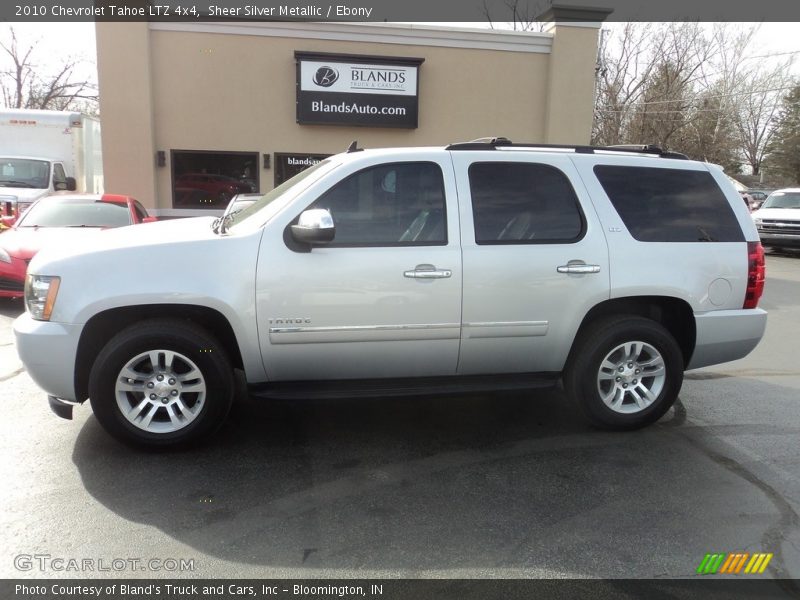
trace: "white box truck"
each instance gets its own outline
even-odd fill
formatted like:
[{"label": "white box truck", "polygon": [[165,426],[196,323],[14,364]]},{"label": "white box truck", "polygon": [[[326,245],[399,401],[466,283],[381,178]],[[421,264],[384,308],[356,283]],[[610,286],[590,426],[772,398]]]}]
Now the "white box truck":
[{"label": "white box truck", "polygon": [[103,189],[102,158],[100,136],[100,124],[97,119],[77,112],[21,109],[1,109],[0,114],[0,216],[4,224],[10,224],[35,201],[50,193],[67,190],[89,193],[101,193]]}]

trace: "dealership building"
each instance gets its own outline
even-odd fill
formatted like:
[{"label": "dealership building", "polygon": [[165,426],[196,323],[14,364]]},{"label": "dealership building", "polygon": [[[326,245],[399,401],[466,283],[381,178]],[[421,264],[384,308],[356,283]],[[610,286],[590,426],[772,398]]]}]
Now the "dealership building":
[{"label": "dealership building", "polygon": [[259,22],[155,22],[97,23],[97,42],[105,184],[106,191],[133,195],[158,216],[185,216],[221,210],[233,193],[270,190],[304,168],[332,154],[345,150],[354,139],[361,148],[440,145],[490,136],[503,136],[523,142],[586,144],[590,138],[599,27],[607,11],[551,9],[542,33],[375,23]]}]

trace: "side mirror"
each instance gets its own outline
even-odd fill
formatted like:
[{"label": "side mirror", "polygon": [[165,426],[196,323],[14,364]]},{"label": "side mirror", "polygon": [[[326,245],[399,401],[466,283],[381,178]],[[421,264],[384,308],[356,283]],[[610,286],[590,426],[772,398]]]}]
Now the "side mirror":
[{"label": "side mirror", "polygon": [[54,182],[54,191],[74,191],[77,189],[76,182],[75,178],[70,177],[66,177],[64,181]]},{"label": "side mirror", "polygon": [[307,244],[322,244],[330,242],[334,239],[335,233],[335,228],[332,216],[327,209],[312,209],[302,212],[296,225],[291,225],[291,233],[295,241]]},{"label": "side mirror", "polygon": [[154,216],[147,216],[142,219],[142,223],[150,223],[157,222],[158,218]]}]

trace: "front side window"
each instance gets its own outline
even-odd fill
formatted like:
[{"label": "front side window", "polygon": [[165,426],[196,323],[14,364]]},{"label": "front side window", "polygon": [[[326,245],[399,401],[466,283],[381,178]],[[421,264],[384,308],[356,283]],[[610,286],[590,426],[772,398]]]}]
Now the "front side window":
[{"label": "front side window", "polygon": [[565,174],[557,168],[544,164],[520,162],[487,162],[472,164],[469,169],[469,175],[476,243],[480,245],[503,244],[546,244],[575,242],[583,236],[584,221],[574,189]]},{"label": "front side window", "polygon": [[625,166],[596,165],[594,171],[605,192],[634,239],[645,242],[736,242],[744,240],[741,229],[728,201],[709,171]]},{"label": "front side window", "polygon": [[394,163],[370,167],[347,177],[324,194],[308,208],[326,208],[332,215],[336,229],[335,240],[328,246],[387,246],[410,245],[447,245],[445,198],[442,170],[437,164],[428,162],[409,163]]}]

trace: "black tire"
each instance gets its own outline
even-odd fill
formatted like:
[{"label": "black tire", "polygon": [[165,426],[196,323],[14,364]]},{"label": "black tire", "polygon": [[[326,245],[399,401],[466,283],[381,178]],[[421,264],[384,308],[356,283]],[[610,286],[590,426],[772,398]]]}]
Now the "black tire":
[{"label": "black tire", "polygon": [[[598,320],[583,331],[577,340],[564,374],[564,385],[568,395],[578,404],[591,422],[601,428],[623,430],[640,428],[659,420],[675,402],[682,386],[684,365],[683,355],[673,336],[657,322],[637,316],[617,316]],[[627,370],[627,365],[641,366],[635,360],[629,363],[623,350],[613,351],[630,342],[642,342],[642,365],[652,361],[655,351],[662,359],[664,377],[660,386],[654,385],[659,375],[648,376],[647,369],[657,370],[654,366],[641,367],[637,370]],[[627,371],[618,373],[607,366],[601,370],[601,366],[607,357],[613,357],[609,364],[627,363],[621,366]],[[604,402],[602,392],[608,395],[617,394],[609,402],[620,399],[616,410]],[[653,399],[642,398],[642,408],[632,395],[642,397],[642,388],[647,388]],[[620,381],[609,376],[609,372],[620,376]]]},{"label": "black tire", "polygon": [[[142,448],[166,448],[187,446],[204,439],[214,433],[224,422],[233,401],[235,386],[233,370],[222,345],[206,330],[189,321],[166,319],[153,319],[131,325],[113,337],[99,353],[90,372],[89,383],[89,394],[94,414],[106,431],[122,442]],[[176,390],[174,402],[181,401],[180,409],[173,406],[168,414],[167,405],[172,403],[172,392],[163,389],[164,398],[149,402],[145,396],[154,391],[162,393],[159,389],[143,389],[143,393],[118,391],[118,377],[121,382],[122,369],[140,355],[157,350],[167,351],[157,355],[160,363],[166,361],[167,353],[174,353],[175,379],[178,387],[183,376],[188,378],[193,365],[201,374],[186,385],[186,391]],[[149,405],[140,413],[146,417],[152,410],[153,415],[147,430],[142,422],[138,426],[123,414],[120,404],[134,406],[140,401]],[[151,384],[163,367],[152,365],[152,360],[143,360],[134,372],[153,372]],[[180,427],[173,431],[153,431],[160,426],[164,428]],[[188,391],[192,386],[204,386],[201,392]],[[173,422],[169,421],[176,414],[186,418]]]}]

